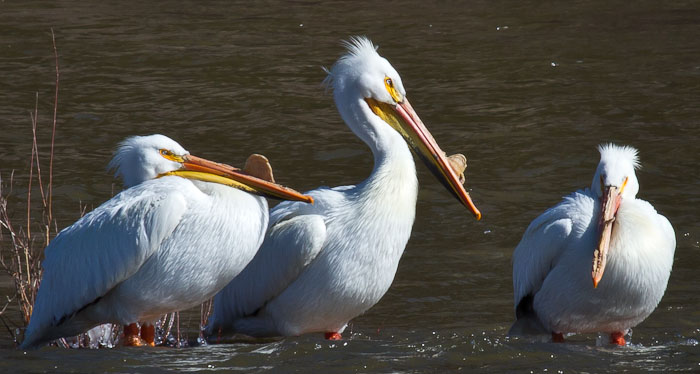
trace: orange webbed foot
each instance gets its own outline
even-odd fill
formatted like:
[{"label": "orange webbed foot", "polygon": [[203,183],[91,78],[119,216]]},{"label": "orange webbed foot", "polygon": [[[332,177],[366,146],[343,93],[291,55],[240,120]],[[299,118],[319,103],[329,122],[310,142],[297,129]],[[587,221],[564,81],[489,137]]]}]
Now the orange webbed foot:
[{"label": "orange webbed foot", "polygon": [[141,326],[140,338],[144,341],[146,345],[153,347],[155,346],[155,325],[146,323]]},{"label": "orange webbed foot", "polygon": [[564,333],[552,333],[552,341],[556,343],[564,343],[565,341],[563,334]]},{"label": "orange webbed foot", "polygon": [[128,325],[124,326],[124,346],[128,346],[136,347],[144,345],[139,335],[139,327],[137,323],[133,323]]},{"label": "orange webbed foot", "polygon": [[624,337],[625,334],[622,332],[615,332],[610,335],[610,340],[611,344],[615,344],[619,346],[624,346],[626,345],[626,341]]}]

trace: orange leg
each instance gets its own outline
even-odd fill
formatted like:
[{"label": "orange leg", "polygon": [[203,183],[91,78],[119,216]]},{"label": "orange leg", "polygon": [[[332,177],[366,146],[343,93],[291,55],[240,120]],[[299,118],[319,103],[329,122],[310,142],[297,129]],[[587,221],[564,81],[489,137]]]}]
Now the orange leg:
[{"label": "orange leg", "polygon": [[143,345],[139,336],[139,327],[137,323],[134,323],[124,326],[124,346],[139,346]]},{"label": "orange leg", "polygon": [[626,344],[624,337],[625,334],[622,332],[615,332],[610,335],[611,340],[611,344],[615,344],[619,346],[625,346]]},{"label": "orange leg", "polygon": [[342,340],[342,337],[340,333],[336,332],[326,332],[324,336],[325,336],[325,339],[335,341]]},{"label": "orange leg", "polygon": [[552,341],[556,343],[563,343],[565,342],[564,338],[563,333],[552,333]]},{"label": "orange leg", "polygon": [[155,345],[155,326],[152,324],[148,323],[144,323],[141,327],[141,331],[140,335],[141,339],[143,339],[148,346],[154,347]]}]

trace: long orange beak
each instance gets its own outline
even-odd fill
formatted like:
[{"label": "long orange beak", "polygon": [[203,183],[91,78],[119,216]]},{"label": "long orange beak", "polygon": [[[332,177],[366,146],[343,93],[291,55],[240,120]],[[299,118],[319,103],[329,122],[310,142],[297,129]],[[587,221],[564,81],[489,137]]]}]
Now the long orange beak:
[{"label": "long orange beak", "polygon": [[607,186],[603,192],[599,224],[600,236],[598,240],[598,245],[594,252],[593,260],[592,277],[594,288],[596,288],[603,275],[605,267],[612,233],[613,225],[616,219],[616,215],[621,202],[621,190],[614,186]]},{"label": "long orange beak", "polygon": [[191,155],[186,155],[182,157],[182,168],[178,170],[162,174],[161,176],[170,175],[176,175],[181,177],[226,185],[254,194],[283,200],[303,201],[309,203],[313,203],[313,197],[304,195],[293,189],[246,174],[240,169],[228,165],[215,162]]},{"label": "long orange beak", "polygon": [[408,100],[404,97],[398,104],[392,105],[369,98],[365,99],[372,111],[400,133],[415,152],[423,161],[436,178],[466,207],[470,210],[477,220],[481,219],[481,214],[471,199],[469,194],[460,182],[459,178],[449,165],[447,159],[435,140],[413,109]]}]

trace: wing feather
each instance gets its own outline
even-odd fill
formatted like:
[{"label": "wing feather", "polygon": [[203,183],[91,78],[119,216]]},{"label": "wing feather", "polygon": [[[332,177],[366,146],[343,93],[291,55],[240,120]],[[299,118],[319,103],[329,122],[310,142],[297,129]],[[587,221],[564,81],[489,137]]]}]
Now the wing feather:
[{"label": "wing feather", "polygon": [[219,330],[230,330],[235,320],[254,314],[268,302],[281,293],[295,280],[316,257],[323,247],[326,237],[326,227],[322,217],[318,215],[299,215],[282,221],[271,227],[268,231],[262,246],[254,258],[242,272],[221,291],[215,297],[214,313],[207,329],[210,334]]},{"label": "wing feather", "polygon": [[45,258],[42,264],[44,273],[25,340],[26,344],[39,339],[46,328],[58,325],[86,306],[100,298],[121,282],[133,275],[149,257],[157,251],[162,243],[175,229],[187,209],[187,200],[180,191],[194,188],[189,182],[173,176],[143,183],[120,193],[60,232],[45,250]]},{"label": "wing feather", "polygon": [[591,218],[593,211],[594,201],[589,195],[588,190],[577,192],[567,197],[560,203],[544,212],[530,224],[513,253],[513,277],[514,299],[516,309],[522,299],[529,295],[534,296],[541,287],[550,270],[555,266],[567,248],[567,244],[572,237],[580,237]]},{"label": "wing feather", "polygon": [[299,277],[324,248],[327,235],[326,230],[325,215],[316,212],[327,212],[330,207],[338,205],[338,200],[345,198],[336,189],[321,188],[306,193],[314,197],[314,205],[295,202],[284,202],[275,207],[270,213],[270,223],[264,242],[254,258],[241,273],[216,295],[214,302],[214,311],[207,326],[207,334],[212,335],[220,332],[231,332],[236,320],[253,315],[270,301],[280,294]]}]

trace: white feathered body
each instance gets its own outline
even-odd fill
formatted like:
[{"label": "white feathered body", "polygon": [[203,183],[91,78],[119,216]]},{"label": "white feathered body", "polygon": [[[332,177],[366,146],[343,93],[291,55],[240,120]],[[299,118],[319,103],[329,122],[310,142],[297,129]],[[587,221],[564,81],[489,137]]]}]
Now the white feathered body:
[{"label": "white feathered body", "polygon": [[593,287],[591,276],[593,252],[597,244],[600,202],[589,188],[566,197],[563,202],[548,210],[531,223],[513,254],[513,277],[516,307],[527,297],[531,297],[533,316],[520,316],[511,330],[511,334],[521,333],[519,323],[534,317],[541,325],[542,333],[591,332],[624,332],[640,323],[652,313],[664,294],[671,271],[675,246],[675,235],[671,224],[646,201],[638,199],[623,199],[614,224],[605,273],[597,288]]},{"label": "white feathered body", "polygon": [[139,321],[153,321],[163,314],[195,306],[208,299],[227,284],[252,259],[264,236],[268,221],[267,204],[264,199],[226,186],[174,177],[165,177],[141,183],[120,193],[61,232],[45,250],[44,273],[23,347],[39,345],[59,337],[76,335],[96,325],[107,322],[127,324]]},{"label": "white feathered body", "polygon": [[285,202],[273,209],[270,216],[270,227],[262,247],[246,269],[215,297],[214,312],[208,325],[209,335],[221,332],[236,332],[254,336],[292,336],[313,332],[342,332],[349,320],[363,313],[379,301],[391,285],[414,222],[418,183],[415,172],[415,166],[409,150],[398,134],[388,135],[396,143],[390,154],[375,157],[375,169],[370,177],[360,185],[332,188],[321,188],[308,192],[315,200],[314,206]]}]

